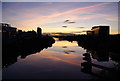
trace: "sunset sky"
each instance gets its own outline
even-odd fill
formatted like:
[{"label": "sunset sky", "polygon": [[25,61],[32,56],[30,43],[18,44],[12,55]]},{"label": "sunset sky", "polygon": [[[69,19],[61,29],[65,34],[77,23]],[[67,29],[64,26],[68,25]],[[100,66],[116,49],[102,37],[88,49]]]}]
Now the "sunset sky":
[{"label": "sunset sky", "polygon": [[[3,14],[2,21],[6,23],[10,23],[13,26],[26,31],[29,30],[35,30],[36,32],[37,27],[41,27],[43,29],[43,33],[52,32],[57,32],[70,33],[74,33],[89,30],[94,26],[99,25],[106,25],[110,26],[110,33],[113,34],[117,33],[118,31],[118,3],[116,2],[3,2],[2,5],[3,10],[2,13]],[[70,23],[70,22],[74,22],[75,23]],[[67,26],[68,27],[63,27],[63,26]],[[66,21],[67,20],[69,21]]]},{"label": "sunset sky", "polygon": [[32,2],[119,2],[119,0],[1,0],[4,2],[29,2],[27,1]]}]

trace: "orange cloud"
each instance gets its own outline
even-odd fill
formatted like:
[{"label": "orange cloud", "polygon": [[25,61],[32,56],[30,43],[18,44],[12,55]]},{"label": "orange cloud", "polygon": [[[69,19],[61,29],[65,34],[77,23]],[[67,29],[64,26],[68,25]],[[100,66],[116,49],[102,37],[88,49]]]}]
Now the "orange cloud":
[{"label": "orange cloud", "polygon": [[[71,10],[66,11],[62,13],[56,13],[49,16],[48,17],[48,18],[55,17],[68,14],[74,13],[74,14],[79,12],[82,13],[84,12],[85,14],[86,12],[82,10],[94,8],[93,10],[98,10],[98,7],[103,6],[108,4],[112,4],[110,3],[101,3],[99,4],[98,4],[90,6],[78,8]],[[89,9],[88,12],[89,14]],[[96,7],[97,7],[97,8],[96,9]]]},{"label": "orange cloud", "polygon": [[[67,10],[63,12],[62,12],[52,9],[50,11],[49,8],[47,9],[42,8],[44,7],[40,8],[40,7],[28,9],[29,10],[25,9],[21,10],[22,13],[18,13],[17,16],[13,17],[10,18],[9,16],[8,20],[11,21],[16,21],[14,25],[18,27],[20,28],[18,29],[28,30],[32,30],[30,29],[36,30],[37,25],[38,26],[45,25],[45,29],[44,27],[42,28],[44,32],[58,31],[63,32],[61,31],[66,32],[68,32],[72,30],[73,31],[77,31],[76,29],[72,29],[66,28],[68,29],[59,28],[60,27],[58,23],[58,25],[53,24],[56,23],[62,22],[61,23],[66,19],[72,20],[74,21],[83,20],[81,21],[97,18],[103,19],[109,21],[117,21],[117,17],[113,16],[115,15],[96,13],[98,14],[93,13],[96,11],[102,10],[102,6],[105,6],[112,3],[108,3],[104,2],[106,3],[97,3],[97,4],[84,7],[82,7],[70,10]],[[43,9],[44,12],[44,10],[48,10],[43,13],[51,11],[51,14],[47,15],[41,14]],[[59,27],[57,28],[59,29],[54,29],[54,28],[50,30],[48,29],[53,27]],[[47,29],[46,27],[46,24],[48,24],[51,23],[54,25],[47,25]],[[75,24],[70,27],[74,26],[72,27],[76,26],[74,25],[78,26],[77,24],[79,23],[75,23]],[[15,12],[17,11],[11,10],[10,9],[11,13]],[[82,24],[81,22],[79,25]],[[39,10],[39,14],[38,12]],[[11,24],[13,24],[12,22]],[[34,12],[35,11],[37,12]],[[88,15],[85,15],[86,14]]]}]

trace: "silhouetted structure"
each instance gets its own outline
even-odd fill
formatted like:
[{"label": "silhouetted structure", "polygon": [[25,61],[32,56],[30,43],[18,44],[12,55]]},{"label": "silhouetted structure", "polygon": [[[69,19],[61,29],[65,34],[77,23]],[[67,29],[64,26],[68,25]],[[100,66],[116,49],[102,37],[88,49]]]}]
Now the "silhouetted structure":
[{"label": "silhouetted structure", "polygon": [[[118,77],[119,69],[116,69],[116,67],[111,67],[113,68],[107,67],[106,67],[100,64],[92,63],[92,61],[89,53],[86,53],[82,55],[86,57],[83,58],[84,61],[85,59],[85,62],[82,62],[81,65],[82,66],[81,71],[85,73],[86,73],[99,77],[99,79],[104,80],[118,80],[119,76]],[[102,72],[102,76],[100,73],[96,73],[93,71],[92,70],[93,68],[91,67],[94,67],[102,69],[104,72]],[[107,75],[106,73],[107,71]],[[104,55],[103,54],[103,56],[104,56]],[[106,57],[106,56],[105,55],[105,57]],[[117,67],[118,67],[118,66],[117,65]],[[111,76],[111,77],[110,78],[110,76]]]},{"label": "silhouetted structure", "polygon": [[52,45],[55,41],[52,37],[42,37],[44,38],[36,39],[22,39],[15,41],[17,42],[9,43],[9,44],[3,41],[2,50],[3,56],[2,54],[3,59],[2,64],[3,69],[4,67],[8,67],[10,65],[15,63],[16,61],[17,63],[17,58],[19,55],[22,59],[27,58],[25,57],[31,54],[35,54],[33,53],[39,52],[45,48],[51,47]]},{"label": "silhouetted structure", "polygon": [[20,38],[25,39],[32,39],[36,37],[36,32],[34,31],[28,31],[26,32],[21,32],[23,33],[19,32],[19,34]]},{"label": "silhouetted structure", "polygon": [[97,36],[104,37],[109,35],[109,26],[96,26],[92,27],[91,31],[87,31],[87,35],[93,35]]},{"label": "silhouetted structure", "polygon": [[18,30],[18,33],[22,33],[22,30]]},{"label": "silhouetted structure", "polygon": [[20,56],[22,57],[20,58],[25,58],[26,56],[40,51],[44,49],[45,48],[51,47],[52,45],[55,41],[52,37],[48,36],[41,36],[41,28],[37,28],[37,33],[38,33],[37,35],[35,31],[31,31],[23,32],[22,30],[18,30],[18,33],[17,30],[16,32],[17,28],[14,28],[9,25],[10,24],[2,23],[2,33],[3,31],[2,38],[2,52],[3,56],[2,54],[3,59],[2,64],[3,66],[1,67],[6,67],[16,62],[17,62],[17,57]]},{"label": "silhouetted structure", "polygon": [[87,35],[89,36],[94,35],[94,32],[92,31],[87,31]]},{"label": "silhouetted structure", "polygon": [[39,36],[42,35],[42,29],[39,27],[37,27],[37,33]]},{"label": "silhouetted structure", "polygon": [[8,38],[13,38],[16,34],[16,32],[17,28],[11,27],[10,24],[5,23],[1,23],[2,25],[2,31],[3,37]]},{"label": "silhouetted structure", "polygon": [[106,50],[108,49],[101,49],[93,50],[89,50],[87,49],[88,52],[91,53],[92,58],[97,60],[98,61],[109,61],[109,51]]}]

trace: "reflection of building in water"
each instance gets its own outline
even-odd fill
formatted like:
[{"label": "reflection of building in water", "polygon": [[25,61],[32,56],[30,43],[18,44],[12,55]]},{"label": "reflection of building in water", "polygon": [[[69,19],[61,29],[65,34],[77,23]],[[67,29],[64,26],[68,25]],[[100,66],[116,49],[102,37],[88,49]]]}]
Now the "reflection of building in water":
[{"label": "reflection of building in water", "polygon": [[[120,67],[120,63],[114,64],[113,67],[107,67],[103,65],[97,63],[91,62],[94,60],[88,60],[91,59],[90,55],[92,54],[86,53],[82,55],[85,57],[82,59],[86,61],[84,62],[82,62],[81,65],[82,69],[81,67],[81,72],[87,73],[98,77],[102,79],[100,80],[118,80],[119,79]],[[98,73],[94,71],[95,70],[91,67],[94,67],[102,70],[101,71],[101,72]],[[84,59],[85,58],[87,59]]]},{"label": "reflection of building in water", "polygon": [[96,26],[92,27],[91,31],[87,31],[87,35],[91,35],[102,36],[108,36],[109,34],[109,26]]},{"label": "reflection of building in water", "polygon": [[6,55],[8,56],[3,55],[3,60],[2,65],[3,69],[5,67],[7,67],[15,63],[16,61],[17,63],[17,59],[18,55]]},{"label": "reflection of building in water", "polygon": [[101,50],[103,49],[99,50],[95,50],[97,51],[91,50],[86,50],[90,53],[91,53],[93,59],[97,59],[99,61],[109,61],[109,52],[106,50]]},{"label": "reflection of building in water", "polygon": [[37,33],[38,35],[42,35],[42,29],[39,27],[37,27]]},{"label": "reflection of building in water", "polygon": [[10,24],[2,23],[2,29],[3,37],[8,38],[13,38],[11,37],[15,36],[17,28],[11,27]]}]

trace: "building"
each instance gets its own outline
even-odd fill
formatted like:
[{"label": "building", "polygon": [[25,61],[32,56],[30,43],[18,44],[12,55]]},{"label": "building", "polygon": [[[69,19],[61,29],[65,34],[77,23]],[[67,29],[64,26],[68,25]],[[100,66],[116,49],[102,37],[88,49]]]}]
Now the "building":
[{"label": "building", "polygon": [[11,27],[11,25],[6,23],[1,23],[2,25],[2,34],[4,35],[1,35],[5,38],[10,38],[15,37],[17,28]]},{"label": "building", "polygon": [[109,34],[109,26],[94,26],[94,28],[93,26],[91,30],[94,32],[94,35],[103,36],[108,36]]},{"label": "building", "polygon": [[94,32],[92,31],[87,31],[87,35],[94,35]]},{"label": "building", "polygon": [[93,27],[92,27],[91,31],[87,31],[87,35],[91,35],[104,37],[109,35],[109,26],[95,26]]},{"label": "building", "polygon": [[36,32],[34,31],[20,32],[22,31],[20,29],[18,32],[18,38],[23,39],[31,39],[36,38]]},{"label": "building", "polygon": [[11,27],[11,25],[10,24],[2,23],[2,31],[5,32],[13,33],[16,32],[17,28]]},{"label": "building", "polygon": [[39,27],[37,27],[37,33],[38,35],[42,35],[42,29]]}]

